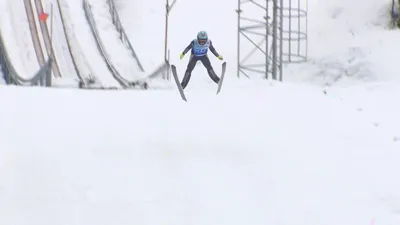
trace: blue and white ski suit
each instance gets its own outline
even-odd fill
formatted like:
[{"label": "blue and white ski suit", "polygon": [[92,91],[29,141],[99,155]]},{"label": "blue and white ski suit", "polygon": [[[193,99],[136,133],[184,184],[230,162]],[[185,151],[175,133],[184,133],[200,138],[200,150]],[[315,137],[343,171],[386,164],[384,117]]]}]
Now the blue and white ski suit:
[{"label": "blue and white ski suit", "polygon": [[217,58],[219,55],[215,49],[210,39],[207,40],[205,44],[201,45],[196,38],[183,50],[182,54],[186,54],[189,50],[191,50],[191,54],[189,62],[183,79],[181,84],[183,88],[185,88],[190,80],[191,74],[196,65],[197,61],[201,61],[204,66],[205,66],[210,77],[215,83],[218,83],[220,79],[215,73],[212,66],[207,54],[208,52],[208,48]]}]

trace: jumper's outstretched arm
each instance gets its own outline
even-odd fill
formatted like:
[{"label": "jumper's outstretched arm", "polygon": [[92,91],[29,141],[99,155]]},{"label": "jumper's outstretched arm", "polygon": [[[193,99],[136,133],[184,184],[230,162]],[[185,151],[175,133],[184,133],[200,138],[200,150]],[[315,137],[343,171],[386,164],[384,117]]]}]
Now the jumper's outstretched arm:
[{"label": "jumper's outstretched arm", "polygon": [[194,45],[194,41],[191,41],[189,45],[186,47],[182,53],[184,55],[191,49],[192,49]]},{"label": "jumper's outstretched arm", "polygon": [[212,53],[217,57],[219,56],[218,52],[216,51],[211,41],[210,42],[210,47],[209,48]]}]

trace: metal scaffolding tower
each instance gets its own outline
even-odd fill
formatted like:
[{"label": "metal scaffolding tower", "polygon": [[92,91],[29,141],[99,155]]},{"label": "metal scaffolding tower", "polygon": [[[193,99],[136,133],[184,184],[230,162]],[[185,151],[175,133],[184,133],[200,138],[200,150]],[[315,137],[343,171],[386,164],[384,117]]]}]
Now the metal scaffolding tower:
[{"label": "metal scaffolding tower", "polygon": [[[267,79],[271,76],[275,80],[279,79],[281,82],[283,78],[283,65],[287,63],[299,63],[307,61],[307,0],[238,0],[238,8],[236,11],[238,14],[238,21],[237,72],[239,78],[241,74],[250,78],[249,72],[261,74]],[[242,41],[242,36],[244,40],[248,42]]]}]

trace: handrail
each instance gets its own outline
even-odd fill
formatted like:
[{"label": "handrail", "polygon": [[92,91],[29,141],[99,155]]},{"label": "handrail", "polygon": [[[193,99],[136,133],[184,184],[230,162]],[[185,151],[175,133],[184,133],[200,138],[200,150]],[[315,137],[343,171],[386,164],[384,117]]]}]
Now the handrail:
[{"label": "handrail", "polygon": [[144,72],[144,69],[130,41],[126,33],[124,27],[123,29],[122,23],[119,17],[118,13],[116,9],[114,0],[107,0],[110,10],[110,13],[112,17],[112,21],[120,35],[120,38],[123,43],[128,47],[136,61],[141,71]]}]

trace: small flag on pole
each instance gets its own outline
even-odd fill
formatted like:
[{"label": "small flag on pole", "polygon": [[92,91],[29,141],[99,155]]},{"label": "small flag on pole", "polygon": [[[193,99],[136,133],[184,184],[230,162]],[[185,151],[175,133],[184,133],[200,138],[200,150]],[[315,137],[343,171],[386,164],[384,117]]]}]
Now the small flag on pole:
[{"label": "small flag on pole", "polygon": [[42,13],[39,15],[39,19],[44,22],[46,22],[47,19],[49,15],[48,14],[43,12],[44,13]]}]

